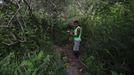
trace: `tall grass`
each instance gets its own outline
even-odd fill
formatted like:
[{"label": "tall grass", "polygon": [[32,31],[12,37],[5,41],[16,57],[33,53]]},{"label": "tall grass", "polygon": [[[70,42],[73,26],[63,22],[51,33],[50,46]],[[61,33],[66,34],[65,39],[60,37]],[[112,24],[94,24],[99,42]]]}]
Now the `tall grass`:
[{"label": "tall grass", "polygon": [[35,52],[31,54],[29,53],[28,53],[24,56],[20,56],[23,57],[21,60],[16,60],[19,59],[15,57],[17,56],[13,53],[10,53],[9,55],[5,57],[1,60],[0,61],[0,74],[3,75],[65,75],[65,67],[63,63],[62,61],[61,63],[61,59],[60,56],[57,55],[59,54],[49,55],[50,54],[44,55],[44,52],[42,51],[38,52]]}]

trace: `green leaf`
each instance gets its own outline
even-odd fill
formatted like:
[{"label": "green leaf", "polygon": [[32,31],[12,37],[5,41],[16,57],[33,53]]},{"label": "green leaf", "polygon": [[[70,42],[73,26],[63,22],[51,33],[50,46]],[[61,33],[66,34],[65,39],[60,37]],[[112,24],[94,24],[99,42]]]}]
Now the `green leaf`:
[{"label": "green leaf", "polygon": [[22,61],[22,62],[20,66],[29,66],[27,67],[31,68],[33,67],[33,63],[29,60],[26,60]]},{"label": "green leaf", "polygon": [[41,60],[42,59],[44,54],[43,51],[40,51],[37,57],[37,59]]}]

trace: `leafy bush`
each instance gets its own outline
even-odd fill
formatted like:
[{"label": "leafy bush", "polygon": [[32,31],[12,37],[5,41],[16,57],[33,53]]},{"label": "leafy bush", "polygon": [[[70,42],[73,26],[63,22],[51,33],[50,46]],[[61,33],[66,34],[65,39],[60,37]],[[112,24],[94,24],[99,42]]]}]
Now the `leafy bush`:
[{"label": "leafy bush", "polygon": [[37,53],[38,52],[34,52],[30,54],[31,53],[26,53],[25,56],[24,55],[22,59],[18,58],[15,57],[17,56],[13,53],[10,53],[10,54],[0,61],[0,71],[1,75],[44,75],[42,74],[47,75],[65,75],[65,68],[63,63],[58,61],[61,61],[61,59],[58,55],[57,57],[57,53],[56,55],[48,55],[50,54],[44,55],[44,52],[42,51],[39,52]]},{"label": "leafy bush", "polygon": [[[102,75],[106,74],[107,75],[112,75],[110,74],[116,75],[116,73],[112,72],[113,71],[117,72],[117,74],[117,75],[121,74],[126,75],[126,74],[128,75],[134,72],[132,70],[133,67],[131,62],[134,62],[132,61],[133,55],[132,57],[133,50],[132,52],[133,48],[132,46],[133,44],[132,40],[134,36],[133,35],[133,28],[134,28],[132,19],[134,18],[128,14],[126,16],[126,13],[130,13],[131,9],[127,8],[126,7],[123,3],[115,3],[113,6],[109,7],[110,9],[109,13],[106,16],[102,14],[97,15],[96,14],[92,20],[92,18],[88,16],[87,18],[82,18],[81,23],[84,29],[83,34],[82,49],[84,53],[83,53],[85,60],[82,61],[85,61],[91,57],[88,56],[94,56],[96,61],[93,62],[98,64],[92,64],[92,65],[100,67],[100,68],[98,68],[102,71],[96,72],[100,75],[102,74]],[[86,64],[91,64],[89,63],[93,61],[88,61],[90,62],[86,62]],[[93,68],[95,67],[90,67],[89,65],[89,68]],[[104,65],[101,65],[102,63]],[[95,69],[96,71],[98,70],[96,69]],[[132,66],[127,66],[130,65]],[[102,72],[104,73],[99,73]],[[100,13],[99,11],[98,13]],[[128,17],[129,15],[129,19]],[[101,67],[99,66],[103,66]]]}]

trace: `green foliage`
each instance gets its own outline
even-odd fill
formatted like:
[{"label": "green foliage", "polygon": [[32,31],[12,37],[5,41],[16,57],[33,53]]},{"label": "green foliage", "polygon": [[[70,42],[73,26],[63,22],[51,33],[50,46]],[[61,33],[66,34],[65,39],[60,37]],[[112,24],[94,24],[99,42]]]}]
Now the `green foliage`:
[{"label": "green foliage", "polygon": [[[96,61],[93,62],[100,62],[96,64],[91,64],[98,67],[102,64],[100,63],[104,64],[102,66],[104,67],[100,68],[103,73],[97,72],[98,73],[103,75],[106,74],[111,74],[110,70],[112,70],[119,73],[117,75],[119,74],[123,74],[123,75],[127,74],[128,75],[132,73],[132,64],[131,67],[129,65],[129,70],[128,68],[128,64],[130,65],[131,60],[133,58],[132,54],[133,52],[133,48],[132,45],[133,45],[132,41],[129,40],[132,39],[133,39],[133,28],[134,28],[132,19],[134,18],[128,14],[126,16],[126,13],[133,13],[128,11],[132,10],[127,8],[126,7],[124,4],[120,3],[116,3],[112,6],[108,8],[110,8],[109,14],[106,15],[106,16],[102,14],[96,15],[95,15],[93,19],[91,17],[85,18],[84,17],[81,21],[81,24],[85,30],[84,29],[83,34],[82,49],[85,53],[84,54],[85,60],[90,58],[87,56],[91,56],[91,55],[95,56],[96,60]],[[114,75],[116,75],[117,74],[113,72],[111,73]],[[91,61],[90,61],[86,63],[89,64],[90,64]],[[128,52],[132,52],[132,53],[130,53]],[[99,11],[98,13],[100,13]],[[129,19],[128,17],[129,15]]]},{"label": "green foliage", "polygon": [[10,74],[15,75],[43,75],[41,74],[50,75],[64,75],[65,71],[64,72],[64,67],[63,63],[59,62],[60,60],[61,62],[61,58],[58,56],[56,55],[58,54],[54,55],[44,55],[44,52],[42,51],[38,52],[40,53],[26,54],[29,56],[24,56],[23,58],[25,59],[17,60],[16,61],[16,57],[14,53],[10,53],[10,54],[0,61],[0,73],[3,75],[12,75]]},{"label": "green foliage", "polygon": [[[31,17],[29,14],[27,8],[24,3],[21,3],[21,8],[20,10],[12,20],[12,18],[16,12],[17,9],[14,3],[13,4],[11,3],[12,4],[7,4],[8,9],[5,5],[4,9],[3,7],[1,12],[0,10],[0,17],[1,21],[0,26],[0,57],[0,74],[3,75],[65,75],[65,71],[64,63],[60,61],[62,61],[62,60],[58,54],[54,54],[54,50],[52,47],[52,42],[48,34],[49,31],[53,21],[51,18],[43,18],[47,16],[46,14],[39,15],[35,13]],[[11,19],[11,22],[9,26],[7,25],[10,21]]]},{"label": "green foliage", "polygon": [[[133,62],[134,56],[133,57],[134,50],[133,52],[134,46],[134,19],[133,15],[134,11],[134,0],[66,0],[62,1],[58,0],[42,0],[40,1],[33,1],[31,4],[33,10],[30,14],[28,8],[24,2],[20,2],[21,9],[17,14],[12,20],[11,19],[15,13],[18,8],[17,4],[11,1],[6,1],[6,6],[3,7],[0,12],[0,74],[5,75],[43,75],[41,74],[50,75],[65,75],[65,65],[61,58],[60,54],[54,54],[53,47],[52,49],[53,43],[62,45],[67,44],[67,36],[66,32],[67,28],[71,21],[75,19],[79,20],[81,26],[82,26],[83,30],[81,46],[81,57],[84,59],[82,60],[87,66],[85,74],[86,75],[130,75],[134,73],[133,71],[134,65],[133,67],[134,60]],[[10,19],[11,23],[9,25]]]}]

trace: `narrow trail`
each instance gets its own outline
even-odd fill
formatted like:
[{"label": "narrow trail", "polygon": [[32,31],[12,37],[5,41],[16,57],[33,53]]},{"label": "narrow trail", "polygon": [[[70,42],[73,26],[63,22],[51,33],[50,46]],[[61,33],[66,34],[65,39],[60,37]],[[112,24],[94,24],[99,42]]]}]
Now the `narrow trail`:
[{"label": "narrow trail", "polygon": [[79,59],[74,56],[73,51],[66,46],[61,46],[63,47],[59,46],[55,46],[56,51],[57,49],[62,55],[62,52],[67,59],[66,63],[68,64],[67,74],[68,73],[67,75],[83,75],[81,69],[82,71],[81,65],[79,61]]}]

